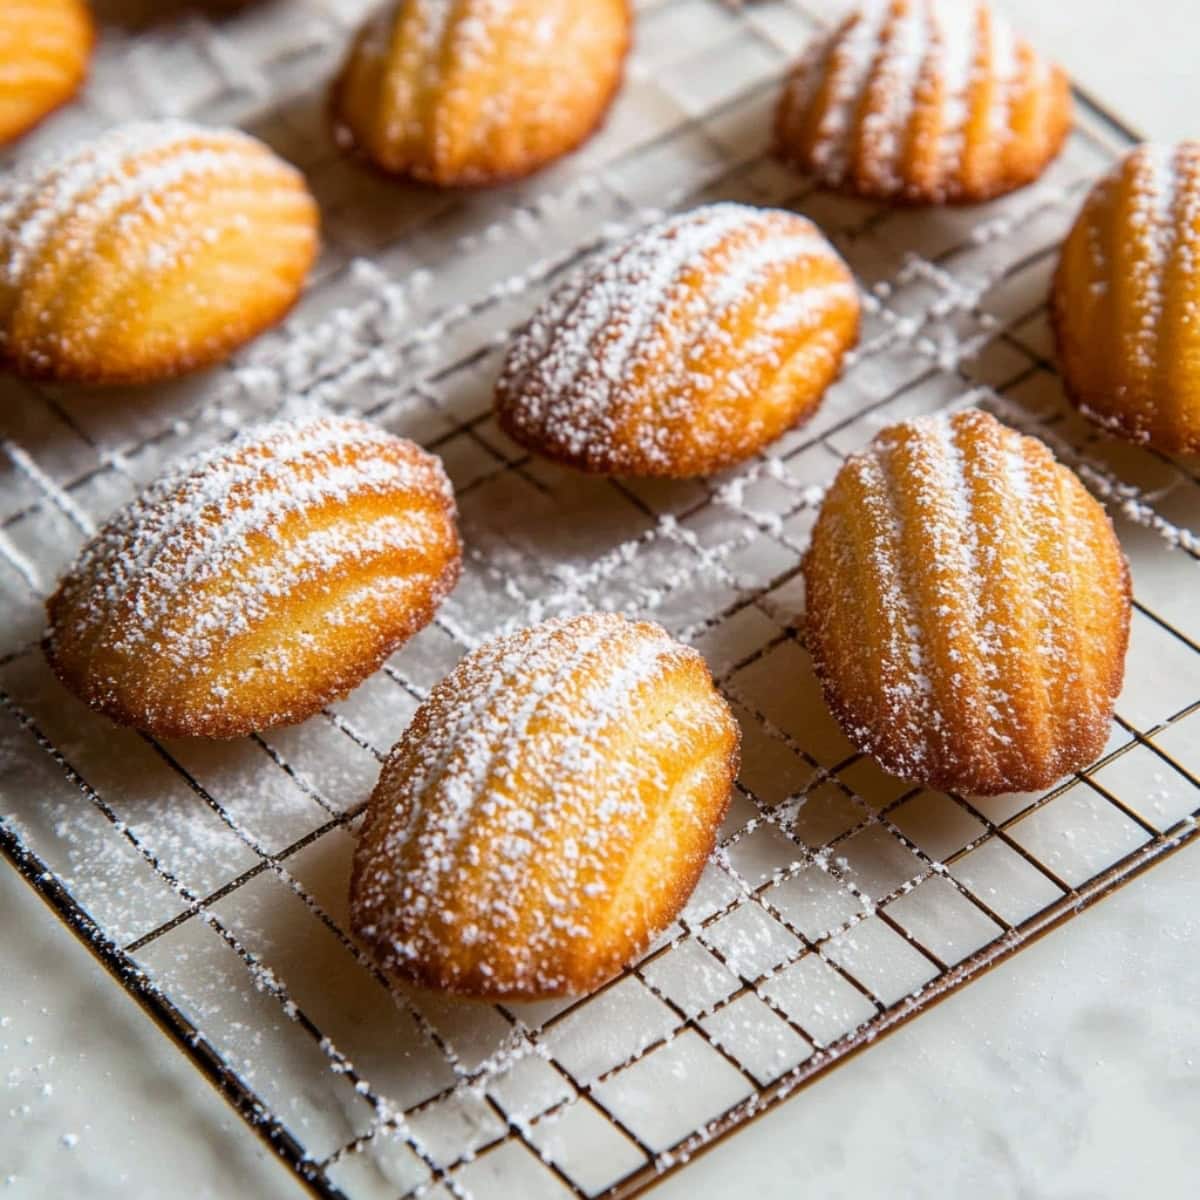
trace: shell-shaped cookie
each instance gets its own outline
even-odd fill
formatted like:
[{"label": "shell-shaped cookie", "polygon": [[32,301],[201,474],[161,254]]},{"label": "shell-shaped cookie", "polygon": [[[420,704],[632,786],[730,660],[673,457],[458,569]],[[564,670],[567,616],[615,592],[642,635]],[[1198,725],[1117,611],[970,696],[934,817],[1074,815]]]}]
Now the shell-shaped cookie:
[{"label": "shell-shaped cookie", "polygon": [[896,775],[939,788],[983,794],[1041,789],[1094,760],[1110,733],[1113,705],[1122,683],[1130,617],[1130,589],[1126,564],[1107,515],[1074,475],[1037,440],[1018,434],[976,409],[891,426],[843,466],[825,499],[803,567],[807,588],[807,641],[831,708],[852,741]]},{"label": "shell-shaped cookie", "polygon": [[85,78],[94,40],[94,29],[87,6],[80,0],[6,0],[0,7],[0,145],[16,139],[73,97]]},{"label": "shell-shaped cookie", "polygon": [[498,418],[503,429],[522,446],[565,464],[594,473],[683,477],[710,473],[742,460],[812,414],[857,336],[861,302],[849,269],[811,221],[789,212],[724,203],[699,208],[640,231],[614,250],[595,256],[561,284],[512,341],[497,388]]},{"label": "shell-shaped cookie", "polygon": [[985,0],[873,0],[854,11],[832,34],[816,43],[801,60],[786,85],[777,110],[776,138],[779,155],[828,185],[870,198],[932,204],[984,201],[1034,181],[1057,154],[1073,123],[1069,80],[1061,68],[1044,60]]},{"label": "shell-shaped cookie", "polygon": [[491,641],[469,655],[433,690],[392,752],[371,799],[355,857],[350,899],[353,928],[389,974],[435,988],[495,999],[581,994],[593,989],[642,952],[684,905],[713,847],[737,768],[740,731],[699,654],[673,641],[660,627],[610,613],[558,619]]},{"label": "shell-shaped cookie", "polygon": [[281,318],[295,302],[317,251],[317,209],[301,175],[259,141],[239,132],[166,121],[123,125],[74,150],[33,163],[0,184],[0,353],[20,374],[66,381],[129,383],[161,379],[212,364]]},{"label": "shell-shaped cookie", "polygon": [[428,623],[459,575],[460,551],[452,492],[439,461],[413,444],[356,419],[328,418],[264,426],[170,470],[116,516],[89,542],[48,603],[49,628],[44,648],[51,666],[71,691],[114,720],[157,734],[229,737],[303,720],[358,684],[404,641]]},{"label": "shell-shaped cookie", "polygon": [[632,22],[628,0],[393,0],[363,28],[334,87],[333,108],[337,138],[383,170],[441,186],[484,186],[524,176],[577,147],[598,128],[620,83]]},{"label": "shell-shaped cookie", "polygon": [[1169,453],[1200,454],[1200,201],[1200,141],[1186,141],[1174,146],[1147,144],[1135,148],[1090,193],[1064,245],[1053,286],[1052,309],[1061,369],[1068,393],[1085,413],[1115,432]]}]

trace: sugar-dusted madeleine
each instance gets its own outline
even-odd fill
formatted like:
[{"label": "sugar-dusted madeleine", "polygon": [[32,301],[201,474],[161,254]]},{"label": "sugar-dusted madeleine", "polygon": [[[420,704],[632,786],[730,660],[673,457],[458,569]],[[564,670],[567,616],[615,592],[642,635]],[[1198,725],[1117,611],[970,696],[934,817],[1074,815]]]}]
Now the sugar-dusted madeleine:
[{"label": "sugar-dusted madeleine", "polygon": [[19,373],[31,377],[91,383],[136,383],[162,379],[213,364],[280,319],[295,302],[318,249],[317,208],[300,173],[255,139],[239,132],[166,121],[124,125],[68,152],[35,161],[0,183],[0,357]]},{"label": "sugar-dusted madeleine", "polygon": [[937,788],[984,794],[1041,789],[1089,763],[1104,749],[1123,676],[1131,609],[1127,566],[1105,511],[1040,441],[1018,434],[979,410],[967,410],[891,426],[845,463],[825,498],[803,566],[807,589],[806,639],[829,704],[851,740],[895,774]]},{"label": "sugar-dusted madeleine", "polygon": [[788,429],[812,415],[858,334],[861,300],[848,267],[812,222],[791,212],[721,202],[666,219],[586,262],[561,284],[512,342],[496,389],[500,426],[522,446],[566,465],[601,474],[682,477],[709,474],[747,458]]},{"label": "sugar-dusted madeleine", "polygon": [[1088,415],[1115,433],[1169,453],[1200,454],[1200,189],[1200,141],[1186,141],[1174,146],[1144,144],[1131,151],[1090,193],[1062,249],[1052,291],[1052,311],[1061,370],[1069,397]]},{"label": "sugar-dusted madeleine", "polygon": [[869,198],[931,204],[980,202],[1035,181],[1059,151],[1073,123],[1069,80],[1061,68],[1048,62],[984,0],[872,0],[855,10],[831,34],[812,45],[788,80],[775,117],[778,154],[828,186]]},{"label": "sugar-dusted madeleine", "polygon": [[494,640],[468,655],[432,692],[389,757],[368,807],[354,862],[350,899],[352,927],[388,974],[427,986],[493,1000],[586,994],[638,956],[677,914],[691,892],[714,845],[738,765],[740,731],[700,655],[672,640],[660,627],[610,613],[558,619]]},{"label": "sugar-dusted madeleine", "polygon": [[359,34],[334,88],[332,103],[337,139],[383,170],[439,186],[473,186],[493,184],[525,176],[580,145],[598,128],[619,86],[633,21],[628,0],[390,0]]},{"label": "sugar-dusted madeleine", "polygon": [[5,0],[0,5],[0,146],[22,135],[73,97],[86,76],[94,40],[94,30],[89,10],[82,0]]},{"label": "sugar-dusted madeleine", "polygon": [[232,737],[305,719],[358,684],[426,623],[459,577],[460,551],[452,492],[439,460],[411,443],[359,420],[324,418],[267,425],[172,468],[112,519],[86,546],[48,603],[47,659],[62,681],[85,702],[118,722],[164,736]]}]

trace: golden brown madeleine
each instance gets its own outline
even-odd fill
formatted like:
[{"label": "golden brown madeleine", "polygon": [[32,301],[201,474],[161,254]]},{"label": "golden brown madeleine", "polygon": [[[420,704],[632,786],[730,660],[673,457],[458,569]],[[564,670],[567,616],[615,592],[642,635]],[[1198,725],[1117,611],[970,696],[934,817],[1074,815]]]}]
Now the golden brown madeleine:
[{"label": "golden brown madeleine", "polygon": [[1200,305],[1200,141],[1185,141],[1176,146],[1142,145],[1131,151],[1091,192],[1064,245],[1053,286],[1052,311],[1061,369],[1069,396],[1086,414],[1120,435],[1170,453],[1200,454],[1200,327],[1195,316]]},{"label": "golden brown madeleine", "polygon": [[1057,463],[1042,442],[1020,435],[976,409],[891,426],[844,465],[825,499],[803,567],[807,588],[807,640],[829,704],[851,740],[893,773],[933,787],[983,794],[1041,789],[1092,761],[1106,745],[1115,699],[1121,688],[1130,621],[1130,588],[1127,566],[1107,515],[1070,470]]},{"label": "golden brown madeleine", "polygon": [[129,383],[163,379],[215,363],[281,318],[295,302],[317,251],[317,207],[300,173],[255,139],[239,132],[164,121],[122,126],[66,154],[33,163],[0,184],[0,354],[22,375],[66,381]]},{"label": "golden brown madeleine", "polygon": [[598,128],[619,86],[633,22],[626,0],[392,0],[361,30],[335,86],[332,100],[336,135],[381,169],[440,186],[486,185],[525,176],[579,146]]},{"label": "golden brown madeleine", "polygon": [[82,0],[5,0],[0,5],[0,145],[15,140],[73,97],[85,78],[95,38],[90,12]]},{"label": "golden brown madeleine", "polygon": [[776,137],[779,155],[829,186],[870,198],[934,204],[985,201],[1034,181],[1059,152],[1073,121],[1069,80],[1060,67],[1047,62],[984,0],[873,0],[859,8],[804,56],[786,85],[777,110]]},{"label": "golden brown madeleine", "polygon": [[47,659],[62,681],[88,704],[117,721],[157,734],[229,737],[305,719],[358,684],[406,639],[426,625],[459,576],[460,550],[452,491],[439,461],[413,444],[356,419],[327,418],[269,425],[174,467],[113,518],[87,545],[48,603]]},{"label": "golden brown madeleine", "polygon": [[849,269],[811,221],[789,212],[721,203],[669,218],[583,265],[559,287],[513,340],[496,390],[499,424],[517,443],[557,461],[594,473],[681,477],[708,474],[745,459],[814,412],[858,333],[860,299]]},{"label": "golden brown madeleine", "polygon": [[392,752],[371,798],[355,857],[350,899],[352,927],[389,974],[437,988],[496,1000],[580,994],[592,990],[643,951],[686,902],[712,849],[738,767],[739,729],[700,655],[672,640],[660,627],[609,613],[555,620],[491,641],[469,655],[433,690]]}]

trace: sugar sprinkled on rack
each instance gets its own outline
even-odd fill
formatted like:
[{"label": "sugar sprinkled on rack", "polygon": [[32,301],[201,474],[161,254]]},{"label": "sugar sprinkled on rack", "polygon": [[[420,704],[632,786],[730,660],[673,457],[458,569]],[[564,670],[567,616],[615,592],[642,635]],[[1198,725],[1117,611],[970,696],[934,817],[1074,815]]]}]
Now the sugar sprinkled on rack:
[{"label": "sugar sprinkled on rack", "polygon": [[0,438],[0,447],[19,472],[31,482],[37,492],[45,496],[52,506],[59,509],[75,528],[85,535],[93,534],[95,527],[90,517],[67,491],[57,486],[25,448],[10,438]]},{"label": "sugar sprinkled on rack", "polygon": [[[342,372],[339,365],[343,354],[350,356],[358,354],[360,350],[374,348],[377,344],[376,339],[387,341],[394,347],[402,347],[411,332],[411,323],[417,319],[417,311],[420,305],[413,305],[408,317],[399,317],[393,322],[372,323],[369,327],[364,325],[360,331],[353,323],[330,325],[328,341],[323,348],[309,355],[304,369],[296,372],[295,385],[297,389],[309,387],[313,379],[318,376],[327,379],[327,385],[322,394],[327,402],[349,407],[366,402],[362,397],[370,398],[370,389],[352,381],[361,377]],[[622,581],[619,573],[612,576],[598,577],[591,586],[595,601],[603,600],[610,592],[610,577],[618,587]],[[290,329],[284,341],[285,355],[294,347],[302,346],[307,337],[307,332],[298,326]],[[627,550],[623,553],[632,556],[625,561],[634,567],[634,574],[650,573],[648,562],[640,557],[641,549]],[[456,330],[472,320],[473,313],[468,306],[462,306],[456,315],[455,323],[438,327],[443,330]],[[779,1094],[786,1094],[807,1077],[804,1070],[794,1076],[785,1077],[779,1088]],[[252,394],[237,398],[231,406],[236,409],[245,404],[256,408],[260,395]],[[106,439],[113,436],[109,423],[88,419],[88,428],[101,428]],[[1015,243],[1020,238],[1022,226],[1016,225],[1009,231],[996,231],[996,237],[1013,236]],[[722,1118],[723,1125],[727,1122],[736,1123],[746,1111],[739,1107]],[[453,356],[448,352],[442,353],[438,346],[439,353],[429,366],[431,370]],[[81,498],[87,494],[69,490],[67,494],[75,496],[83,510],[89,510],[92,505]],[[815,1057],[819,1060],[828,1057],[836,1058],[842,1052],[842,1043],[834,1048],[831,1056],[820,1050]],[[533,289],[540,286],[541,279],[531,276],[527,284],[519,283],[517,287],[518,291],[526,287]],[[601,1104],[598,1110],[602,1119],[609,1123],[614,1116]],[[363,309],[380,304],[384,298],[374,293]],[[502,322],[494,322],[487,325],[488,338],[499,336],[495,326]],[[862,1018],[857,1015],[846,1015],[845,1028],[849,1028]],[[860,1032],[849,1037],[849,1043],[857,1044],[865,1039]],[[265,376],[254,381],[254,389],[265,388]],[[189,419],[194,411],[204,420],[203,409],[205,405],[195,410],[187,409]],[[1148,505],[1157,503],[1157,494],[1152,494],[1144,498]],[[753,689],[747,688],[742,691],[746,699],[753,699]],[[501,1136],[518,1137],[512,1126]],[[149,428],[155,424],[152,420],[140,424],[139,428]],[[40,565],[45,561],[40,551],[34,561]],[[666,1167],[672,1160],[669,1154],[660,1161]],[[282,385],[278,385],[278,395],[282,396],[288,389]],[[1019,937],[1015,938],[1005,935],[1003,942],[1020,941]],[[922,1002],[927,1003],[929,994],[929,988],[922,995]],[[680,1157],[686,1159],[689,1152],[685,1147],[680,1152]],[[217,381],[209,391],[209,395],[217,387],[222,386],[222,381]],[[340,391],[336,383],[339,378],[346,382]],[[450,1153],[458,1153],[459,1144],[457,1140]],[[135,442],[128,440],[122,444],[133,447]],[[950,986],[956,982],[957,977],[952,976],[949,981]],[[248,358],[254,359],[256,351],[251,351]],[[503,289],[498,286],[495,295],[500,295]],[[957,270],[956,264],[948,263],[952,270]],[[1039,431],[1044,427],[1039,421],[1036,426]],[[654,576],[649,582],[658,583],[658,579]],[[936,324],[941,318],[934,317],[932,323]],[[857,431],[851,431],[850,437],[857,436]],[[608,546],[604,544],[600,549],[607,550]],[[830,859],[830,867],[837,867]],[[269,1061],[264,1053],[263,1062]],[[523,575],[520,582],[526,582]],[[261,397],[265,399],[265,389]],[[406,360],[406,369],[410,366]],[[474,1151],[469,1157],[475,1157]],[[493,1010],[486,1010],[489,1015]],[[55,479],[62,478],[56,474]],[[590,586],[585,582],[584,587]]]},{"label": "sugar sprinkled on rack", "polygon": [[1177,525],[1157,512],[1147,497],[1136,486],[1124,482],[1098,462],[1092,461],[1061,439],[1056,439],[1056,446],[1064,457],[1074,461],[1074,469],[1099,497],[1111,504],[1126,518],[1156,533],[1171,547],[1180,549],[1200,558],[1200,534]]},{"label": "sugar sprinkled on rack", "polygon": [[1173,481],[1161,489],[1150,491],[1121,479],[1101,459],[1089,454],[1086,448],[1065,438],[1057,428],[1029,420],[1027,412],[1006,397],[988,389],[978,389],[973,401],[997,413],[1008,423],[1039,438],[1051,448],[1059,459],[1068,464],[1100,499],[1113,507],[1129,520],[1159,535],[1167,544],[1200,558],[1200,534],[1170,520],[1157,511],[1153,504],[1186,482],[1186,476],[1176,467]]},{"label": "sugar sprinkled on rack", "polygon": [[253,56],[243,51],[236,40],[211,23],[193,14],[186,21],[188,33],[200,45],[220,76],[226,88],[231,91],[247,93],[257,101],[270,96],[270,81]]}]

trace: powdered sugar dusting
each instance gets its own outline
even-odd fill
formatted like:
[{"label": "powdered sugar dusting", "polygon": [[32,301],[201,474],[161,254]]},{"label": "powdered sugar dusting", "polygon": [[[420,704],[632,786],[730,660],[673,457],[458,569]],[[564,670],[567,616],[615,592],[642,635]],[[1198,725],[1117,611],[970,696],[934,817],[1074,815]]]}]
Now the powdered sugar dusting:
[{"label": "powdered sugar dusting", "polygon": [[[433,693],[391,756],[370,807],[355,868],[354,917],[359,933],[374,945],[385,968],[420,978],[439,975],[446,986],[478,989],[494,978],[497,986],[530,994],[553,993],[569,986],[582,956],[604,953],[594,921],[620,897],[621,863],[637,849],[631,839],[659,816],[648,804],[668,802],[670,782],[645,773],[668,769],[685,777],[691,763],[672,756],[696,754],[695,743],[728,738],[728,717],[721,702],[699,690],[661,712],[653,690],[700,660],[657,627],[612,615],[584,614],[497,639],[469,655]],[[706,820],[700,808],[682,818],[684,824]],[[465,948],[461,962],[449,948],[447,936]],[[670,803],[692,803],[686,793]]]},{"label": "powdered sugar dusting", "polygon": [[[918,419],[883,431],[869,449],[850,459],[831,491],[805,564],[809,593],[808,625],[811,647],[831,703],[856,742],[898,774],[940,786],[992,793],[1046,786],[1103,746],[1119,681],[1128,621],[1125,578],[1111,529],[1092,501],[1085,521],[1078,516],[1085,492],[1040,444],[1015,434],[976,409]],[[837,607],[834,598],[850,589],[870,598],[860,614]],[[1081,647],[1078,632],[1084,610],[1095,613],[1096,646]]]},{"label": "powdered sugar dusting", "polygon": [[524,174],[575,146],[595,126],[612,96],[626,44],[628,13],[619,4],[517,3],[512,0],[394,0],[372,18],[359,37],[335,92],[338,140],[348,147],[357,145],[383,168],[443,185],[479,184]]},{"label": "powdered sugar dusting", "polygon": [[[809,222],[790,214],[727,203],[708,206],[658,223],[580,267],[555,292],[511,343],[498,387],[500,414],[516,437],[580,465],[613,472],[676,473],[684,438],[693,457],[720,457],[722,438],[736,437],[739,426],[753,420],[753,398],[740,374],[745,367],[781,361],[797,331],[819,328],[828,315],[857,303],[857,292],[834,251]],[[800,286],[761,320],[753,344],[736,344],[727,326],[736,305],[748,303],[765,280],[809,263],[835,264],[842,278],[815,286]],[[719,376],[707,374],[696,365],[715,346],[728,347],[728,359]]]},{"label": "powdered sugar dusting", "polygon": [[[220,673],[221,656],[240,636],[252,634],[307,588],[341,579],[352,566],[389,561],[394,567],[377,577],[368,570],[361,583],[323,616],[326,624],[359,619],[355,600],[370,594],[402,603],[408,595],[418,596],[439,570],[444,524],[420,515],[422,504],[453,512],[451,489],[438,461],[377,428],[357,420],[323,418],[300,423],[283,422],[259,429],[170,469],[91,540],[51,604],[50,650],[69,659],[85,645],[96,660],[131,665],[147,655],[166,661],[183,677],[214,673],[211,702],[219,708],[235,683]],[[307,627],[260,651],[256,669],[288,674],[294,652],[326,635],[307,618]],[[394,510],[357,519],[354,506],[373,497],[394,499]]]},{"label": "powdered sugar dusting", "polygon": [[143,215],[153,208],[154,196],[185,179],[201,175],[250,177],[284,169],[256,140],[240,132],[210,130],[184,121],[139,122],[113,128],[96,140],[64,153],[53,154],[22,167],[0,186],[0,278],[8,288],[19,288],[29,266],[36,264],[49,239],[60,235],[64,223],[75,218],[91,228],[104,223],[115,213],[142,200]]},{"label": "powdered sugar dusting", "polygon": [[1153,143],[1136,151],[1131,167],[1135,174],[1131,184],[1133,193],[1127,233],[1133,243],[1136,257],[1132,265],[1131,282],[1135,295],[1134,326],[1128,330],[1127,350],[1141,371],[1154,371],[1164,310],[1165,274],[1176,239],[1176,227],[1173,219],[1176,191],[1176,177],[1173,148]]},{"label": "powdered sugar dusting", "polygon": [[1064,375],[1072,399],[1091,419],[1131,440],[1149,443],[1163,452],[1188,454],[1200,449],[1200,423],[1196,415],[1196,385],[1191,366],[1197,352],[1197,222],[1200,217],[1200,145],[1189,141],[1174,146],[1146,143],[1135,147],[1091,192],[1065,244],[1053,292],[1055,326]]},{"label": "powdered sugar dusting", "polygon": [[904,139],[917,104],[916,93],[934,40],[939,34],[938,25],[927,23],[916,12],[887,23],[882,52],[877,56],[869,83],[867,110],[861,121],[862,151],[879,187],[890,192],[900,190],[903,184],[900,161],[905,149]]},{"label": "powdered sugar dusting", "polygon": [[[776,125],[780,152],[833,186],[850,186],[873,196],[904,198],[937,203],[1014,186],[1014,181],[982,181],[966,178],[972,147],[966,143],[972,104],[982,82],[989,86],[989,109],[975,138],[985,137],[996,163],[1006,163],[1009,145],[1018,137],[1011,118],[1015,101],[1035,90],[1047,92],[1057,86],[1047,68],[987,0],[869,0],[801,61],[785,89]],[[1043,163],[1061,135],[1047,124],[1060,118],[1043,105],[1046,128],[1020,133]],[[930,158],[925,141],[934,137],[937,154]]]},{"label": "powdered sugar dusting", "polygon": [[[317,291],[323,317],[300,319],[256,346],[237,367],[139,402],[87,400],[10,384],[15,443],[31,468],[11,462],[0,580],[17,618],[0,700],[17,743],[0,755],[3,772],[42,754],[6,713],[20,673],[41,675],[45,698],[34,719],[126,819],[133,794],[154,794],[162,820],[129,831],[205,896],[216,870],[233,891],[185,907],[182,925],[132,952],[263,1104],[253,1116],[269,1134],[276,1114],[332,1186],[400,1194],[525,1195],[572,1182],[669,1167],[1015,948],[1099,890],[1088,882],[1033,922],[1009,925],[1059,894],[1029,860],[1031,882],[989,877],[975,868],[1006,852],[980,804],[902,789],[842,743],[819,700],[792,627],[804,603],[796,570],[815,509],[839,459],[886,420],[961,399],[959,373],[1006,381],[1037,318],[991,343],[983,364],[965,361],[987,316],[1026,318],[1024,276],[988,291],[1009,265],[1043,248],[1077,199],[1076,176],[1093,171],[1100,142],[1078,142],[1050,180],[972,225],[963,215],[887,214],[817,196],[802,201],[838,229],[840,250],[879,289],[862,350],[813,425],[713,483],[627,485],[578,479],[516,455],[485,412],[495,349],[567,261],[646,222],[640,204],[730,195],[764,204],[793,204],[800,185],[727,135],[754,121],[776,82],[748,68],[747,96],[702,125],[724,139],[696,165],[695,125],[658,136],[647,121],[617,121],[588,155],[524,187],[455,199],[442,218],[393,231],[395,193],[384,188],[366,221],[367,187],[345,214],[329,204],[330,255]],[[708,656],[747,731],[747,769],[719,848],[680,924],[616,985],[583,1003],[488,1007],[375,986],[358,943],[340,937],[337,963],[318,950],[340,921],[350,836],[339,825],[252,876],[255,852],[226,827],[202,837],[187,797],[110,752],[111,773],[97,771],[96,746],[152,746],[68,705],[35,651],[40,599],[91,524],[186,446],[225,437],[252,415],[289,408],[299,394],[342,411],[376,411],[391,430],[434,439],[459,487],[468,552],[465,585],[431,628],[335,710],[255,742],[175,745],[188,770],[246,759],[244,771],[204,779],[240,826],[290,840],[281,793],[296,778],[321,797],[312,824],[358,808],[378,774],[375,758],[458,655],[480,640],[549,615],[608,607],[657,618]],[[1080,474],[1117,509],[1161,533],[1163,544],[1131,533],[1141,603],[1195,640],[1186,587],[1196,538],[1185,525],[1192,481],[1138,449],[1120,451],[1061,415],[1056,384],[1040,370],[1005,415],[1048,439],[1056,430],[1085,446]],[[47,756],[45,777],[3,776],[4,826],[39,851],[108,932],[135,938],[167,916],[124,920],[139,899],[125,858],[123,825],[89,828],[88,795]],[[261,67],[276,100],[318,75],[294,48],[341,45],[360,4],[335,4],[334,17],[283,23],[268,39],[231,17],[217,32]],[[1004,931],[963,965],[884,997],[898,963],[869,937],[889,918],[901,950],[937,954],[958,907],[986,915]],[[772,5],[721,12],[714,8],[667,49],[681,59],[702,38],[713,87],[734,89],[747,22],[775,40]],[[106,79],[88,97],[116,118],[143,101],[195,111],[189,88],[166,88],[155,42],[146,39],[131,93],[106,97]],[[1030,806],[1071,822],[1045,860],[1055,872],[1104,824],[1072,807],[1084,784]],[[279,893],[283,864],[331,904],[329,921],[306,902],[286,922],[248,896],[260,880]],[[1130,668],[1143,693],[1163,679],[1163,713],[1189,666],[1179,641],[1168,663],[1136,649]],[[661,72],[635,59],[631,88],[669,100],[708,82],[690,69]],[[911,879],[870,887],[859,872],[886,858],[883,843],[912,857]],[[362,184],[356,168],[321,158],[316,187],[328,199]],[[865,854],[856,830],[815,832],[840,807],[876,835]],[[1160,786],[1132,772],[1119,799],[1136,811]],[[343,234],[359,237],[373,267],[338,268]],[[168,23],[172,69],[190,47],[192,24]],[[769,1064],[752,1047],[769,1033],[797,1051]],[[213,112],[230,121],[250,96],[224,90]],[[296,110],[286,101],[265,127],[292,137]],[[969,820],[986,821],[958,852],[943,839]],[[723,1072],[740,1080],[746,1102],[712,1094]],[[907,930],[908,902],[925,907],[929,937]],[[1044,490],[1009,462],[1014,497]],[[895,397],[892,388],[918,363],[925,381]],[[846,968],[838,959],[845,934],[864,948]],[[933,255],[897,272],[893,250]],[[7,553],[14,550],[40,582],[31,586]],[[578,1064],[599,1047],[604,1075]],[[58,826],[69,826],[70,853],[57,848]],[[198,55],[207,87],[219,66]],[[354,272],[359,302],[339,294]],[[64,419],[97,447],[74,443]],[[705,989],[714,973],[734,994]],[[668,44],[680,26],[663,10]],[[919,830],[909,814],[938,817]]]},{"label": "powdered sugar dusting", "polygon": [[821,80],[805,80],[805,73],[824,61],[828,62],[828,101],[820,113],[813,148],[814,162],[833,180],[842,179],[849,165],[853,122],[875,63],[880,39],[886,24],[888,7],[885,0],[874,0],[849,19],[846,26],[831,38],[832,50],[823,56],[810,59],[801,65],[795,85],[802,89],[795,97],[796,108],[800,110],[806,98],[816,96]]}]

